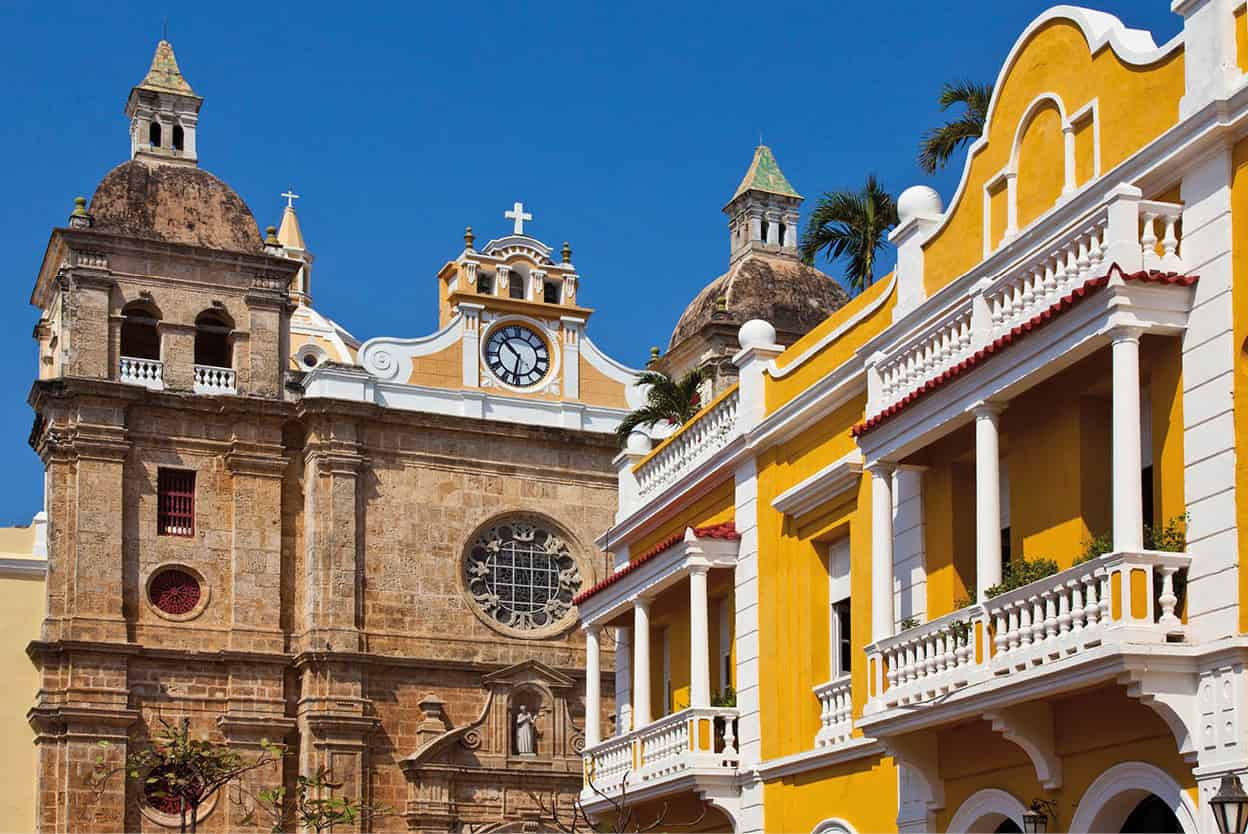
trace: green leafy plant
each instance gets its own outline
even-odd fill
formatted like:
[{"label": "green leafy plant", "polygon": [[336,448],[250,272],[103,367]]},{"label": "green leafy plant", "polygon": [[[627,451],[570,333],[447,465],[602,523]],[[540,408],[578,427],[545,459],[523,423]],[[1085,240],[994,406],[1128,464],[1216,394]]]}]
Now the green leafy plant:
[{"label": "green leafy plant", "polygon": [[370,806],[360,800],[334,795],[344,784],[334,781],[326,768],[320,766],[312,776],[298,776],[293,792],[288,792],[285,786],[261,791],[254,796],[254,805],[242,820],[243,825],[254,825],[257,811],[269,818],[272,824],[271,832],[279,834],[292,826],[297,830],[321,834],[339,825],[350,826],[366,814],[372,819],[394,813],[387,808]]},{"label": "green leafy plant", "polygon": [[887,234],[898,222],[897,206],[893,197],[885,191],[874,175],[869,175],[863,189],[831,192],[821,196],[812,213],[799,245],[800,254],[806,263],[811,264],[822,250],[828,260],[849,259],[843,280],[852,293],[861,292],[874,281],[874,267],[878,252],[888,246]]},{"label": "green leafy plant", "polygon": [[[1191,514],[1185,513],[1171,517],[1160,525],[1143,525],[1143,549],[1167,552],[1185,552],[1187,547],[1186,531]],[[1114,551],[1112,533],[1105,532],[1085,541],[1083,550],[1072,564],[1078,565]]]},{"label": "green leafy plant", "polygon": [[644,371],[638,376],[637,385],[649,386],[644,405],[630,412],[622,421],[616,431],[617,442],[623,449],[631,432],[640,427],[664,423],[682,425],[694,417],[702,406],[699,389],[706,376],[704,369],[696,369],[677,380],[659,371]]},{"label": "green leafy plant", "polygon": [[950,632],[954,638],[955,646],[964,646],[969,645],[971,630],[971,622],[964,620],[957,620],[949,624]]},{"label": "green leafy plant", "polygon": [[189,717],[175,724],[160,719],[161,727],[148,747],[129,754],[121,765],[110,765],[106,750],[112,745],[106,741],[99,742],[100,752],[88,777],[88,784],[101,792],[118,772],[141,784],[141,790],[148,799],[156,801],[179,817],[179,832],[196,832],[200,808],[224,788],[251,771],[270,766],[285,755],[283,747],[261,740],[261,754],[247,757],[223,744],[191,736]]},{"label": "green leafy plant", "polygon": [[1021,557],[1006,564],[1002,582],[986,589],[984,593],[986,598],[992,598],[1057,573],[1059,568],[1055,560],[1047,558],[1036,558],[1031,560]]},{"label": "green leafy plant", "polygon": [[899,628],[901,631],[912,629],[920,625],[920,621],[916,618],[912,617],[908,617],[900,621]]},{"label": "green leafy plant", "polygon": [[718,691],[712,694],[710,701],[710,705],[714,707],[728,707],[735,708],[737,705],[737,696],[734,688],[728,685],[722,692]]}]

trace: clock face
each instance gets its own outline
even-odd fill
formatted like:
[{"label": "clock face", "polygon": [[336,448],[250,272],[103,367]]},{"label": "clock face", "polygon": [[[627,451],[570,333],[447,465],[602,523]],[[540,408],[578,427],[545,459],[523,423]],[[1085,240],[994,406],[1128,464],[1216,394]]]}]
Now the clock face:
[{"label": "clock face", "polygon": [[550,367],[549,349],[545,340],[529,327],[516,324],[509,324],[498,328],[491,333],[485,347],[485,358],[490,371],[503,383],[517,387],[526,387],[534,385],[544,378]]}]

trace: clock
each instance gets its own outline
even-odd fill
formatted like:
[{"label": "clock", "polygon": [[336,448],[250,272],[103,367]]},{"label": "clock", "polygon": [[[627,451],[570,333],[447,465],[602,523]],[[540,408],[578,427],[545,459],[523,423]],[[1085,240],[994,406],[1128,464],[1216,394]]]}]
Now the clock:
[{"label": "clock", "polygon": [[490,371],[504,384],[516,387],[530,387],[541,381],[550,370],[550,355],[547,343],[537,332],[527,326],[518,324],[507,324],[496,328],[492,331],[485,345],[485,358]]}]

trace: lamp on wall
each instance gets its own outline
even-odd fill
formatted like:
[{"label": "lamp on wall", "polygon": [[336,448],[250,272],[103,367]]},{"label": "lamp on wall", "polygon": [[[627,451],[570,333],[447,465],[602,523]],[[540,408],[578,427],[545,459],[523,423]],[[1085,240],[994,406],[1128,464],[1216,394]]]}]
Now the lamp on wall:
[{"label": "lamp on wall", "polygon": [[1037,798],[1032,800],[1030,807],[1023,815],[1023,829],[1026,834],[1047,834],[1050,820],[1056,821],[1056,804],[1051,800]]},{"label": "lamp on wall", "polygon": [[1222,776],[1220,787],[1216,795],[1210,799],[1209,804],[1219,830],[1223,834],[1243,834],[1248,828],[1248,794],[1244,790],[1239,778],[1231,773]]}]

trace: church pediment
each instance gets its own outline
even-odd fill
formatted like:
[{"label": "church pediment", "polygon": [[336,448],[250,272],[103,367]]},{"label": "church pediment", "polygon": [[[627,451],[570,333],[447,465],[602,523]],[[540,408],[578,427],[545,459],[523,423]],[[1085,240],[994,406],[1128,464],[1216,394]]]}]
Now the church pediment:
[{"label": "church pediment", "polygon": [[541,684],[552,690],[571,688],[576,682],[566,675],[536,660],[528,660],[483,676],[483,683],[490,689],[510,688],[526,684]]}]

